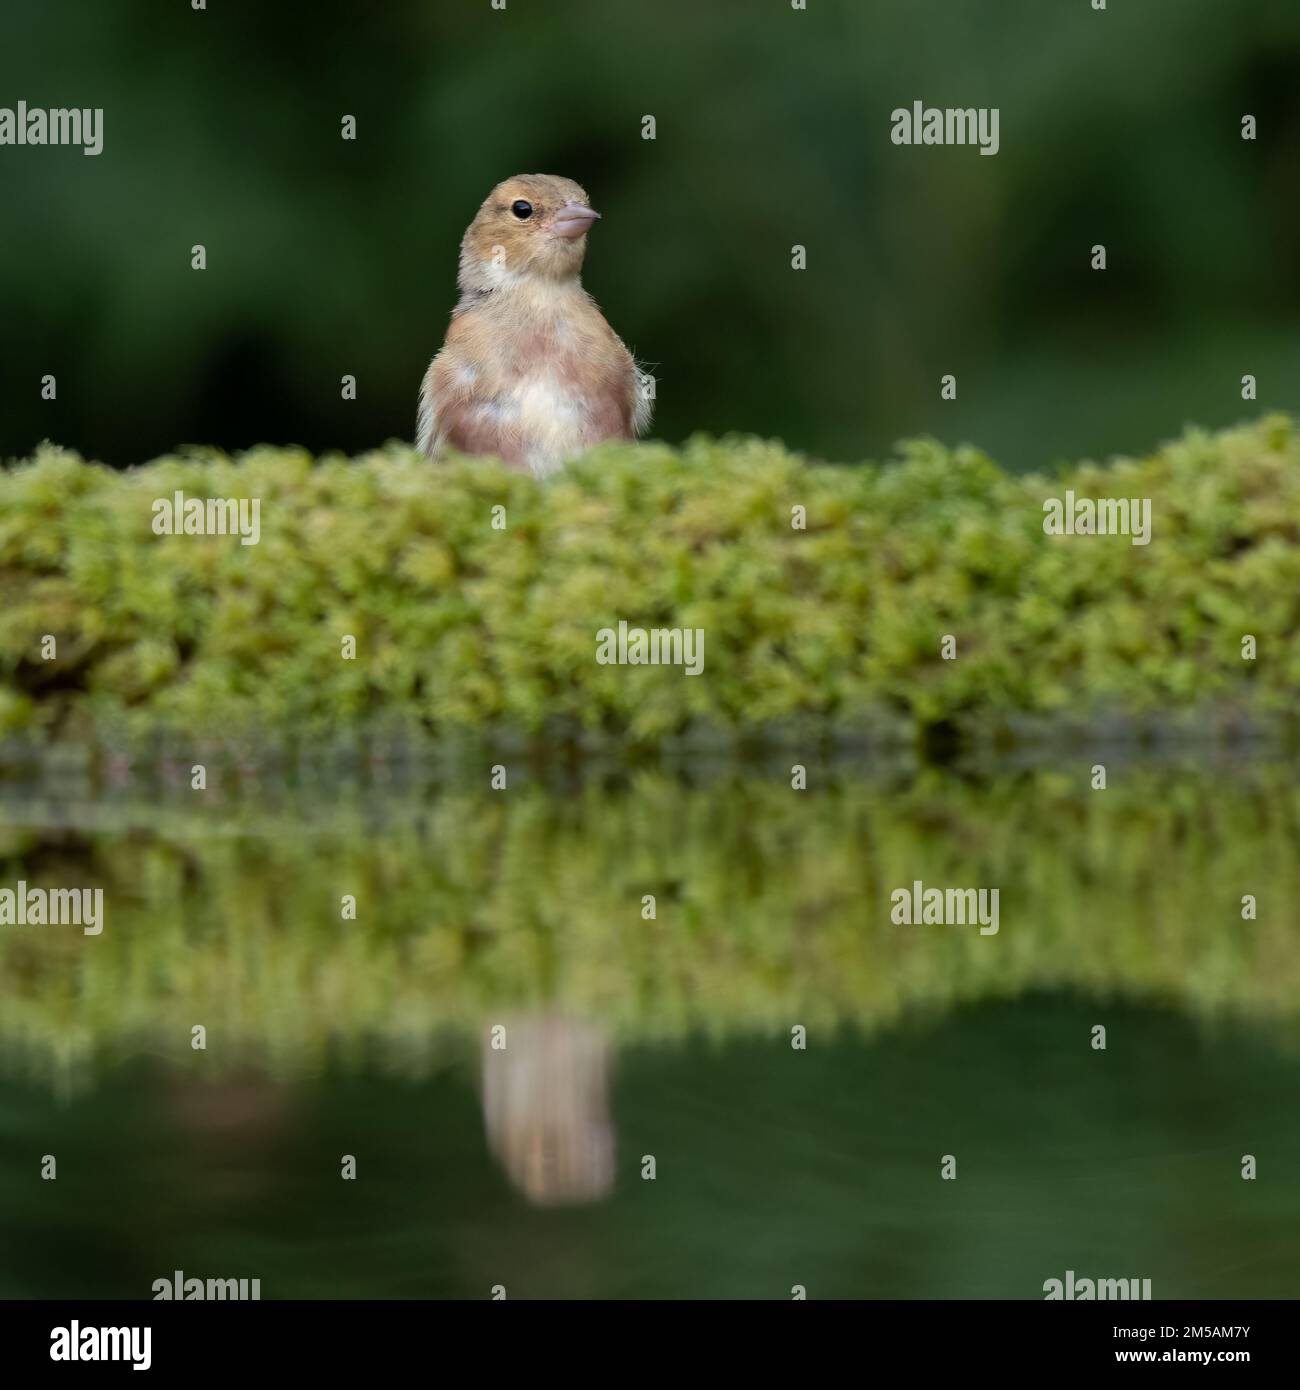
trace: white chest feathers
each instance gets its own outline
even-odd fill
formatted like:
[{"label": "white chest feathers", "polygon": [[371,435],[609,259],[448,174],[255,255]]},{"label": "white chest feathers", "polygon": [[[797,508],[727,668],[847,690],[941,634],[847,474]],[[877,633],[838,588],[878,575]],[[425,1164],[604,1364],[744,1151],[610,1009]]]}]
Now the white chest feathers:
[{"label": "white chest feathers", "polygon": [[581,452],[587,442],[587,411],[581,398],[553,374],[543,369],[523,379],[508,394],[503,404],[513,418],[510,422],[518,429],[530,471],[540,479],[558,471],[564,462]]},{"label": "white chest feathers", "polygon": [[521,456],[536,478],[549,477],[594,441],[591,420],[591,404],[583,392],[583,345],[565,323],[564,302],[540,306],[524,319],[525,330],[516,333],[508,369],[492,401],[484,406],[484,421],[510,434],[517,442]]}]

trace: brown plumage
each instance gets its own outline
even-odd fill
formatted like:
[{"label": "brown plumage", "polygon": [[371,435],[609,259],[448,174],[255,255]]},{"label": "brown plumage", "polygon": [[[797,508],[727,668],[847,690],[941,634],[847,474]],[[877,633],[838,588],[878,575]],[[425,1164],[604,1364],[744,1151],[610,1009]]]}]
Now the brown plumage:
[{"label": "brown plumage", "polygon": [[511,467],[543,478],[585,449],[608,438],[633,438],[648,425],[650,403],[633,358],[579,282],[588,229],[599,216],[588,208],[586,193],[573,181],[550,175],[524,175],[505,180],[485,200],[462,240],[458,281],[461,294],[443,345],[422,381],[416,445],[432,459],[446,446],[468,453],[497,455]]}]

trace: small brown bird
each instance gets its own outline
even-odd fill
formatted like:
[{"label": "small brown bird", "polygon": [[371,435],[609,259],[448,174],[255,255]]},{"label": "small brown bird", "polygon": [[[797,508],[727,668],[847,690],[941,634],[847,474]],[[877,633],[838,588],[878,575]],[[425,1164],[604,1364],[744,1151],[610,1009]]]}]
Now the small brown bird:
[{"label": "small brown bird", "polygon": [[605,439],[635,437],[648,425],[651,405],[634,360],[579,281],[588,228],[598,219],[581,186],[553,175],[521,175],[500,182],[483,203],[461,242],[458,282],[461,294],[442,348],[429,367],[422,385],[417,426],[417,447],[433,459],[445,445],[469,454],[498,456],[510,467],[542,478],[556,472],[565,461]]}]

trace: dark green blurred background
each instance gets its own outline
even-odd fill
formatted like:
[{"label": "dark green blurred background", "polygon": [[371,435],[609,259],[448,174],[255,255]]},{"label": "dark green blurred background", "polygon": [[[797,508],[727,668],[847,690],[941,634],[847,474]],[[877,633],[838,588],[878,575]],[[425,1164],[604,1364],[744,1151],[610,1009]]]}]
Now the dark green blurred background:
[{"label": "dark green blurred background", "polygon": [[[657,435],[674,441],[696,430],[760,432],[821,456],[859,460],[919,431],[980,444],[1012,468],[1147,446],[1190,421],[1216,427],[1263,409],[1300,407],[1300,5],[1293,0],[1115,0],[1100,14],[1085,0],[815,0],[801,13],[784,0],[508,0],[386,0],[383,5],[216,0],[198,14],[183,0],[0,0],[0,105],[105,107],[105,151],[0,147],[0,457],[23,456],[44,436],[121,465],[144,460],[186,441],[238,448],[262,441],[354,450],[412,433],[416,388],[453,304],[457,240],[491,184],[514,172],[559,172],[583,182],[606,219],[593,235],[585,279],[618,331],[659,376]],[[914,102],[1001,108],[1001,153],[891,145],[889,111]],[[1259,405],[1241,402],[1240,377],[1259,377]],[[958,401],[940,401],[939,378],[958,375]],[[39,399],[43,374],[58,377],[57,402]],[[1088,254],[1106,244],[1110,269],[1093,273]],[[207,246],[207,272],[189,269],[193,244]],[[1240,139],[1243,114],[1259,119],[1258,141]],[[341,400],[342,374],[358,377],[358,400]],[[358,119],[356,143],[339,138],[343,114]],[[793,244],[807,246],[808,270],[790,269]],[[643,115],[656,116],[657,140],[641,139]]]}]

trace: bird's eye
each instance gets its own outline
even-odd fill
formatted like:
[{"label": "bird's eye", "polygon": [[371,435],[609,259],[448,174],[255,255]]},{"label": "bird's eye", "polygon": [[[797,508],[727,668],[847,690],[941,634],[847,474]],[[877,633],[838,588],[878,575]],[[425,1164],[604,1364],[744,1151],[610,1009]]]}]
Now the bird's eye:
[{"label": "bird's eye", "polygon": [[533,210],[532,204],[524,200],[517,200],[512,205],[511,210],[516,217],[521,220],[526,220],[532,216]]}]

